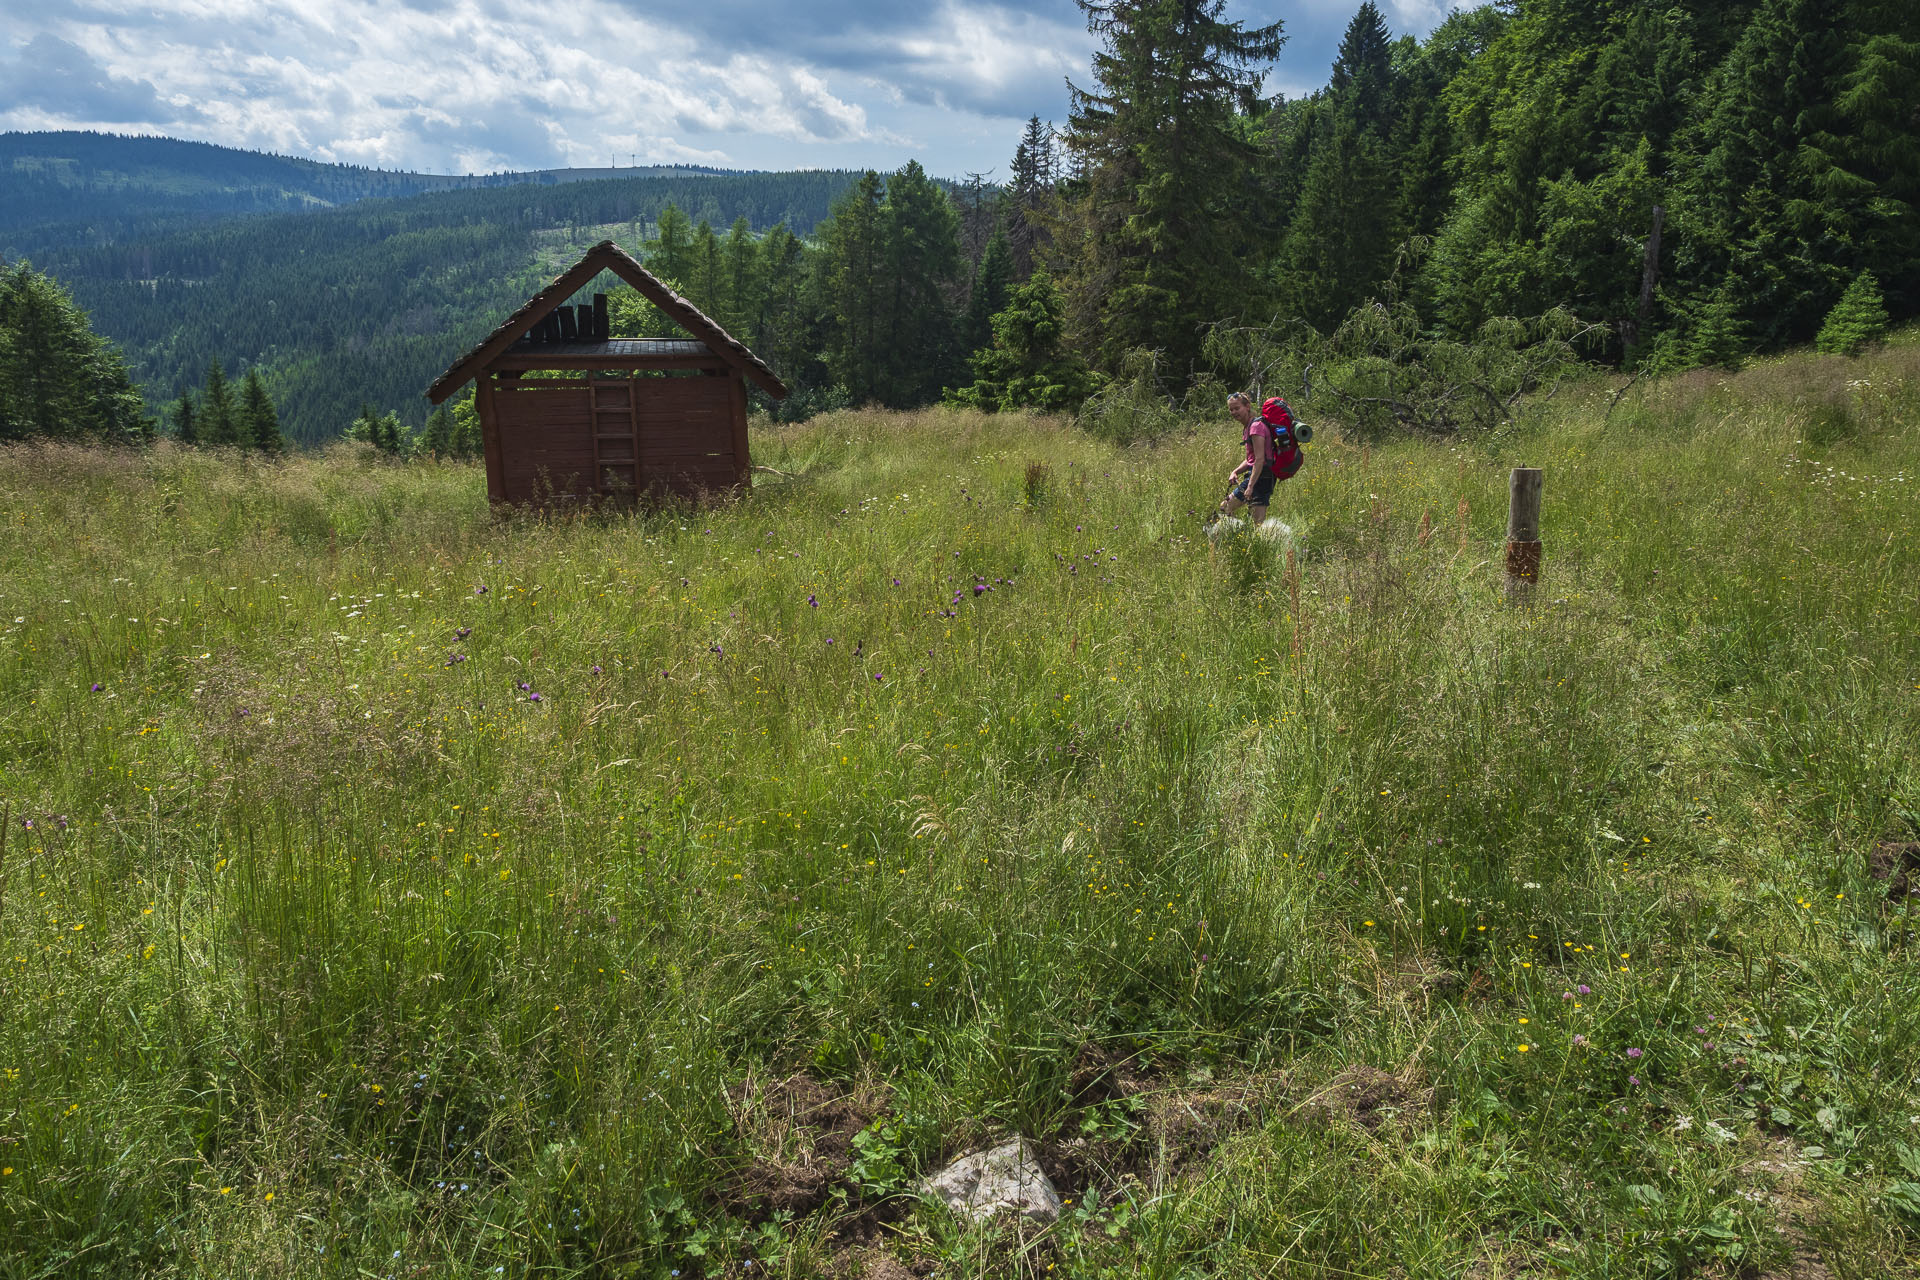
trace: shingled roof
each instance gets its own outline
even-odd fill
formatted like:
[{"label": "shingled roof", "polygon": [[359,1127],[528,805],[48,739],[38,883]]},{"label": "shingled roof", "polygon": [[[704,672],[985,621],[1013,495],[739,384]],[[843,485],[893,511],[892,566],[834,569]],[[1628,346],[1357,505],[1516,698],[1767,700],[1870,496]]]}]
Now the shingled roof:
[{"label": "shingled roof", "polygon": [[667,286],[609,239],[592,246],[586,254],[514,313],[502,325],[445,371],[426,393],[433,404],[441,404],[517,342],[532,327],[565,302],[603,270],[612,271],[696,339],[704,341],[711,352],[778,400],[786,397],[789,389],[769,367],[720,325]]}]

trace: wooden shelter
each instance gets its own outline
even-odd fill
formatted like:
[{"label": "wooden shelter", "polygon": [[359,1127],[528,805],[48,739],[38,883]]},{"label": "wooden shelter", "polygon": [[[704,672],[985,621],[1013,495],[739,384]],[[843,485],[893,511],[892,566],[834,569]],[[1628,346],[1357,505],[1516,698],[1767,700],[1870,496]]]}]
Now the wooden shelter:
[{"label": "wooden shelter", "polygon": [[[746,379],[779,400],[788,390],[769,367],[713,320],[661,282],[611,241],[601,241],[441,376],[426,394],[440,405],[470,381],[477,381],[475,404],[482,429],[490,501],[509,504],[670,494],[689,496],[746,485],[749,474]],[[687,332],[687,339],[610,339],[605,294],[595,295],[592,306],[563,305],[604,270],[618,276]],[[528,378],[535,370],[566,376]]]}]

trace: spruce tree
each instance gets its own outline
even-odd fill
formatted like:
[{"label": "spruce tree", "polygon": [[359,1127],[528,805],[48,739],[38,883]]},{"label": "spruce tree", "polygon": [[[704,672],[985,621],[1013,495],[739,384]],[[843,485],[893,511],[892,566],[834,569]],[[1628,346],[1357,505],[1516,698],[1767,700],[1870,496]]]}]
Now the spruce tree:
[{"label": "spruce tree", "polygon": [[888,328],[882,348],[880,396],[886,404],[907,407],[930,403],[958,375],[965,352],[958,352],[954,313],[949,298],[960,280],[964,260],[959,216],[945,190],[927,175],[917,161],[911,161],[887,179],[883,211]]},{"label": "spruce tree", "polygon": [[23,262],[0,275],[0,440],[36,437],[134,444],[146,439],[150,426],[140,399],[117,350],[93,332],[86,314],[60,285]]},{"label": "spruce tree", "polygon": [[257,369],[249,367],[243,383],[239,416],[241,443],[269,453],[283,453],[287,443],[280,427],[277,410],[266,390]]},{"label": "spruce tree", "polygon": [[1027,408],[1050,412],[1075,411],[1098,386],[1098,379],[1079,355],[1065,346],[1064,305],[1048,272],[1040,271],[1013,291],[1007,307],[992,317],[993,342],[973,355],[974,383],[949,395],[951,401],[991,412]]},{"label": "spruce tree", "polygon": [[750,341],[758,330],[765,303],[765,284],[760,244],[753,236],[747,219],[743,215],[733,223],[722,249],[725,303],[724,310],[715,316],[730,333],[744,341]]},{"label": "spruce tree", "polygon": [[832,303],[833,321],[826,354],[827,365],[835,381],[845,388],[855,405],[879,398],[882,379],[882,346],[887,337],[885,237],[882,204],[885,189],[877,172],[870,170],[836,202],[832,218],[824,229],[826,288]]},{"label": "spruce tree", "polygon": [[969,355],[991,345],[993,340],[992,318],[1006,307],[1013,281],[1013,257],[1009,239],[1004,232],[996,231],[987,243],[974,276],[962,328],[963,332],[962,345]]},{"label": "spruce tree", "polygon": [[1077,0],[1103,46],[1095,53],[1092,89],[1073,88],[1067,144],[1085,171],[1080,193],[1067,214],[1074,251],[1064,264],[1061,282],[1076,336],[1102,368],[1118,368],[1136,348],[1163,351],[1162,366],[1182,380],[1195,368],[1204,329],[1241,311],[1245,286],[1245,259],[1253,244],[1255,189],[1250,179],[1260,154],[1251,130],[1260,79],[1285,42],[1279,22],[1252,30],[1224,18],[1225,0]]},{"label": "spruce tree", "polygon": [[1276,287],[1285,310],[1328,332],[1352,309],[1367,299],[1383,283],[1392,269],[1397,227],[1396,208],[1397,185],[1385,139],[1363,128],[1360,115],[1333,105],[1326,137],[1317,145],[1296,199],[1295,217],[1281,250]]},{"label": "spruce tree", "polygon": [[192,446],[200,443],[196,418],[196,408],[190,392],[183,392],[175,403],[172,409],[172,420],[175,438],[181,445]]},{"label": "spruce tree", "polygon": [[754,349],[792,386],[806,364],[818,355],[809,321],[812,309],[807,305],[807,249],[783,222],[768,231],[761,245],[761,259],[768,286],[758,332],[753,337]]},{"label": "spruce tree", "polygon": [[1751,333],[1742,316],[1738,288],[1730,279],[1695,305],[1685,350],[1688,364],[1697,367],[1737,368],[1751,347]]},{"label": "spruce tree", "polygon": [[1344,33],[1331,73],[1330,91],[1360,131],[1382,137],[1391,131],[1393,121],[1394,91],[1390,32],[1373,0],[1364,0]]},{"label": "spruce tree", "polygon": [[657,217],[656,238],[644,244],[644,262],[651,274],[683,283],[691,278],[694,265],[693,244],[693,224],[687,215],[669,200]]},{"label": "spruce tree", "polygon": [[1031,272],[1046,243],[1045,211],[1055,189],[1058,168],[1051,121],[1045,124],[1035,115],[1029,119],[1013,157],[1007,194],[1005,228],[1011,252],[1014,279],[1024,280]]},{"label": "spruce tree", "polygon": [[1872,184],[1817,171],[1811,139],[1830,133],[1836,123],[1832,103],[1845,67],[1845,7],[1829,0],[1766,0],[1703,93],[1703,109],[1690,141],[1702,154],[1676,198],[1675,221],[1683,272],[1695,280],[1724,281],[1721,290],[1759,346],[1770,348],[1813,337],[1822,315],[1820,301],[1832,297],[1859,257],[1853,237],[1873,196]]},{"label": "spruce tree", "polygon": [[1816,340],[1816,349],[1826,353],[1856,355],[1868,345],[1884,340],[1888,331],[1889,319],[1878,283],[1871,273],[1862,272],[1850,285],[1828,314]]},{"label": "spruce tree", "polygon": [[199,421],[201,441],[210,445],[236,445],[242,443],[240,415],[229,383],[219,359],[210,362],[202,395],[202,410]]}]

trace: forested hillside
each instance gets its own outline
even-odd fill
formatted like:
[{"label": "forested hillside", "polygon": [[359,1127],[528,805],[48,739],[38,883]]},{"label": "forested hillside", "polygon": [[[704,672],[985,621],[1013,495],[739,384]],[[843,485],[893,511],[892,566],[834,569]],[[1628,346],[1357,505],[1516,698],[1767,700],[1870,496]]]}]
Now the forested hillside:
[{"label": "forested hillside", "polygon": [[34,264],[65,283],[102,333],[119,343],[155,407],[200,384],[214,359],[235,370],[258,365],[264,370],[290,440],[307,445],[340,434],[365,402],[399,410],[415,425],[425,417],[424,388],[455,355],[487,332],[552,275],[567,245],[588,243],[611,230],[636,241],[669,203],[724,225],[742,217],[760,229],[782,223],[808,234],[853,175],[821,172],[665,177],[432,193],[401,200],[374,200],[335,210],[236,218],[102,246],[51,251]]},{"label": "forested hillside", "polygon": [[0,133],[0,250],[11,256],[36,255],[53,246],[103,243],[152,233],[158,227],[184,224],[233,213],[305,211],[382,197],[393,198],[437,191],[558,183],[608,177],[685,177],[721,171],[684,166],[439,175],[383,170],[260,153],[171,138],[65,131]]},{"label": "forested hillside", "polygon": [[1070,170],[1050,217],[1077,340],[1109,370],[1124,366],[1128,352],[1155,347],[1181,375],[1201,366],[1204,334],[1225,319],[1330,334],[1370,298],[1405,302],[1408,328],[1469,338],[1490,320],[1565,308],[1597,326],[1587,353],[1608,360],[1715,363],[1813,338],[1830,308],[1863,275],[1877,279],[1895,316],[1913,316],[1920,279],[1920,7],[1883,0],[1712,0],[1680,7],[1625,0],[1524,0],[1454,14],[1423,42],[1392,37],[1374,3],[1359,6],[1322,93],[1273,106],[1254,97],[1277,31],[1250,32],[1222,17],[1223,4],[1082,5],[1109,46],[1075,103],[1065,139]]},{"label": "forested hillside", "polygon": [[[673,176],[426,194],[335,209],[112,234],[38,257],[124,349],[153,406],[199,384],[211,362],[262,371],[296,442],[336,435],[366,402],[419,424],[430,378],[590,241],[612,234],[767,358],[796,391],[791,417],[837,402],[914,407],[944,397],[985,408],[1073,409],[1097,393],[1100,422],[1224,384],[1303,386],[1312,366],[1324,397],[1368,429],[1446,433],[1499,420],[1551,370],[1581,359],[1644,370],[1728,365],[1820,336],[1847,349],[1920,312],[1920,7],[1886,0],[1714,0],[1668,9],[1639,0],[1521,0],[1454,13],[1424,40],[1394,36],[1372,0],[1356,10],[1322,91],[1294,101],[1261,96],[1287,38],[1282,23],[1250,29],[1220,0],[1080,0],[1101,50],[1067,98],[1061,128],[1030,119],[1002,183],[951,184],[910,163],[896,172]],[[305,163],[256,156],[264,190],[281,180]],[[409,175],[315,176],[351,192]],[[627,300],[629,330],[658,322]]]}]

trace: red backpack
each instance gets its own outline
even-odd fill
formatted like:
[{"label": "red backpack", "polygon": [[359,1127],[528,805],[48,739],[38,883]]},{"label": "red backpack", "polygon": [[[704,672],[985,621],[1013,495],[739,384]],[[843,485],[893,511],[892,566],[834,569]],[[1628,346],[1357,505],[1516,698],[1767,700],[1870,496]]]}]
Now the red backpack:
[{"label": "red backpack", "polygon": [[1261,418],[1271,434],[1272,464],[1276,479],[1282,481],[1289,479],[1299,470],[1304,460],[1304,455],[1295,433],[1296,421],[1288,404],[1281,397],[1270,397],[1263,403]]}]

